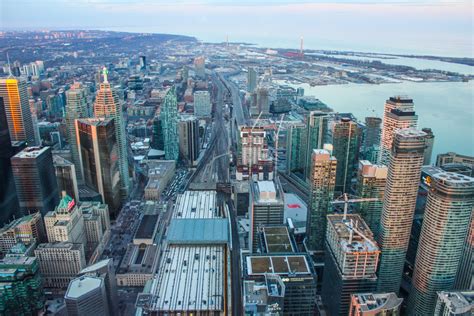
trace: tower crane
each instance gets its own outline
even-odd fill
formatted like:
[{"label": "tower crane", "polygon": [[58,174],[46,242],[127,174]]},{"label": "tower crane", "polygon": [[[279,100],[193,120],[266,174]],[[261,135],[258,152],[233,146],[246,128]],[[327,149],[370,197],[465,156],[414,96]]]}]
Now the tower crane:
[{"label": "tower crane", "polygon": [[377,201],[380,199],[376,198],[360,198],[354,197],[349,199],[349,197],[347,193],[345,193],[335,200],[330,203],[333,204],[344,204],[344,215],[343,219],[345,220],[347,215],[348,208],[348,204],[351,203],[369,202],[373,201]]}]

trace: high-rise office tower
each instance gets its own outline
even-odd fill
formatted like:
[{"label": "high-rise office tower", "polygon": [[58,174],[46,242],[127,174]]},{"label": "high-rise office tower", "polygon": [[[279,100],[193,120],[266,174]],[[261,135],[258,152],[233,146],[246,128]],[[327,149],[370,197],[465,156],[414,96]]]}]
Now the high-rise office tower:
[{"label": "high-rise office tower", "polygon": [[382,251],[378,276],[378,291],[398,293],[400,286],[405,259],[408,246],[413,219],[425,148],[425,132],[410,128],[396,131],[393,139],[384,198],[380,228],[378,240]]},{"label": "high-rise office tower", "polygon": [[35,135],[29,103],[29,99],[27,89],[27,83],[25,79],[19,79],[11,77],[0,79],[0,95],[4,100],[5,109],[11,141],[26,141],[28,146],[33,146],[38,145],[35,139]]},{"label": "high-rise office tower", "polygon": [[266,86],[261,86],[256,88],[256,103],[257,111],[258,113],[262,113],[262,115],[269,115],[270,113],[270,101],[269,88]]},{"label": "high-rise office tower", "polygon": [[66,100],[67,98],[65,117],[67,129],[67,135],[72,157],[72,161],[75,167],[76,176],[78,181],[82,183],[83,182],[82,167],[80,163],[75,128],[75,120],[81,118],[87,118],[87,105],[86,94],[85,90],[80,83],[74,83],[71,87],[66,93]]},{"label": "high-rise office tower", "polygon": [[139,61],[140,69],[142,70],[146,70],[146,56],[142,55],[140,56],[139,57]]},{"label": "high-rise office tower", "polygon": [[371,231],[359,214],[335,214],[327,216],[326,248],[325,263],[322,290],[322,298],[330,315],[339,315],[344,316],[348,315],[351,302],[351,294],[376,291],[376,282],[377,278],[376,273],[380,251]]},{"label": "high-rise office tower", "polygon": [[349,312],[349,316],[385,316],[394,315],[392,316],[400,315],[400,310],[403,299],[398,297],[395,293],[362,293],[358,294],[352,294],[351,299],[351,306]]},{"label": "high-rise office tower", "polygon": [[151,147],[154,149],[160,150],[164,150],[164,140],[161,117],[158,115],[153,118],[152,137]]},{"label": "high-rise office tower", "polygon": [[59,204],[54,211],[49,212],[44,216],[44,220],[48,242],[52,243],[55,242],[61,242],[82,243],[86,248],[86,242],[84,222],[84,218],[81,209],[76,205],[74,200],[63,191],[63,196]]},{"label": "high-rise office tower", "polygon": [[382,165],[374,165],[366,160],[360,160],[359,164],[356,195],[361,198],[377,198],[378,201],[364,201],[356,204],[358,213],[360,214],[376,237],[378,236],[384,196],[385,187],[387,178],[388,168]]},{"label": "high-rise office tower", "polygon": [[36,212],[16,219],[6,225],[0,229],[0,255],[6,253],[18,243],[21,243],[28,246],[36,243],[46,242],[46,237],[43,220],[40,212]]},{"label": "high-rise office tower", "polygon": [[351,191],[352,179],[355,175],[360,142],[360,130],[356,122],[353,121],[349,118],[342,117],[342,118],[335,122],[332,129],[333,149],[333,154],[337,161],[336,187],[335,192],[350,193]]},{"label": "high-rise office tower", "polygon": [[427,134],[426,139],[426,147],[423,165],[430,165],[431,161],[431,159],[434,143],[435,137],[433,133],[431,128],[422,128],[422,131],[426,133]]},{"label": "high-rise office tower", "polygon": [[54,169],[53,160],[50,147],[28,147],[11,158],[12,167],[17,194],[20,208],[23,213],[40,210],[43,215],[55,208],[59,201],[59,196],[56,178]]},{"label": "high-rise office tower", "polygon": [[200,143],[199,138],[199,121],[193,116],[181,116],[178,124],[179,144],[180,152],[182,157],[188,162],[190,166],[194,166],[197,164],[197,160],[199,156]]},{"label": "high-rise office tower", "polygon": [[107,302],[107,298],[104,280],[98,277],[86,276],[82,276],[71,281],[64,297],[66,305],[67,315],[70,316],[97,315],[101,315],[106,316],[110,315]]},{"label": "high-rise office tower", "polygon": [[241,126],[240,129],[240,134],[238,146],[239,158],[239,164],[250,166],[257,165],[259,160],[268,158],[267,152],[266,135],[266,130],[262,127],[255,127],[253,128],[245,126]]},{"label": "high-rise office tower", "polygon": [[380,145],[381,133],[381,129],[382,119],[378,117],[365,117],[365,127],[364,138],[363,147],[365,148],[369,148],[374,145]]},{"label": "high-rise office tower", "polygon": [[177,110],[177,100],[176,93],[174,85],[172,88],[168,90],[163,103],[160,115],[161,116],[162,130],[164,142],[165,158],[167,160],[178,160],[179,156],[179,140],[177,126],[178,117]]},{"label": "high-rise office tower", "polygon": [[[76,175],[76,165],[60,156],[56,155],[53,155],[53,161],[58,188],[59,192],[65,191],[68,195],[72,197],[77,201],[79,201],[79,196],[78,185]],[[80,160],[77,161],[79,162],[78,169],[80,166]]]},{"label": "high-rise office tower", "polygon": [[303,148],[300,148],[304,153],[306,157],[305,177],[308,178],[310,177],[312,157],[313,153],[313,149],[322,149],[327,137],[328,133],[328,123],[329,117],[327,113],[319,111],[310,111],[306,117],[306,137],[304,144],[307,147]]},{"label": "high-rise office tower", "polygon": [[104,203],[108,204],[111,212],[112,218],[116,216],[121,204],[120,187],[119,157],[116,139],[115,124],[115,120],[111,118],[95,118],[93,119],[82,119],[76,120],[76,129],[79,151],[79,155],[84,174],[85,184],[100,194]]},{"label": "high-rise office tower", "polygon": [[211,115],[212,106],[209,92],[207,91],[197,91],[195,92],[194,93],[194,115],[198,117],[210,117]]},{"label": "high-rise office tower", "polygon": [[89,266],[85,268],[79,272],[78,276],[87,276],[98,277],[104,280],[108,304],[108,308],[111,314],[114,315],[118,312],[118,303],[117,282],[114,269],[113,263],[113,259],[105,259]]},{"label": "high-rise office tower", "polygon": [[14,255],[9,255],[0,261],[0,269],[1,273],[0,284],[0,315],[37,315],[42,312],[44,306],[45,300],[44,292],[37,258],[33,257]]},{"label": "high-rise office tower", "polygon": [[287,165],[286,169],[287,173],[294,173],[299,174],[302,179],[305,172],[306,162],[306,126],[302,122],[298,122],[288,127],[286,137],[286,159]]},{"label": "high-rise office tower", "polygon": [[416,259],[408,307],[411,314],[416,315],[431,315],[434,311],[438,291],[448,291],[453,289],[464,248],[464,242],[469,230],[474,202],[474,178],[448,172],[441,172],[433,175],[430,186]]},{"label": "high-rise office tower", "polygon": [[194,59],[194,64],[195,72],[196,76],[202,79],[205,78],[205,59],[203,56],[199,56]]},{"label": "high-rise office tower", "polygon": [[38,259],[40,268],[40,273],[44,280],[44,286],[50,288],[66,288],[71,280],[75,278],[78,272],[82,270],[86,265],[84,250],[84,246],[81,244],[75,244],[67,242],[59,242],[57,243],[47,243],[39,244],[37,248],[34,250],[35,256]]},{"label": "high-rise office tower", "polygon": [[326,233],[327,220],[326,216],[331,211],[331,202],[334,197],[334,191],[336,179],[336,173],[338,161],[326,149],[313,149],[310,180],[311,184],[309,215],[307,221],[307,228],[306,232],[309,240],[309,249],[319,251],[324,250],[324,241]]},{"label": "high-rise office tower", "polygon": [[457,273],[456,280],[455,288],[462,289],[467,289],[474,290],[474,267],[473,263],[474,257],[474,215],[471,220],[469,232],[465,239],[464,244],[464,248],[459,268]]},{"label": "high-rise office tower", "polygon": [[247,92],[251,93],[254,92],[257,86],[257,73],[254,67],[250,67],[248,68],[247,79]]},{"label": "high-rise office tower", "polygon": [[249,248],[252,252],[256,252],[258,248],[258,232],[260,227],[271,225],[281,225],[284,221],[284,211],[283,190],[277,177],[274,181],[262,181],[252,182],[250,185],[250,195],[249,193],[250,201],[249,203],[250,207],[249,213],[250,219],[250,231]]},{"label": "high-rise office tower", "polygon": [[130,182],[128,165],[127,136],[125,129],[125,124],[122,109],[122,103],[114,89],[113,90],[107,80],[107,71],[104,67],[104,81],[101,83],[96,95],[96,99],[94,105],[94,116],[98,118],[103,117],[112,117],[115,121],[115,129],[118,152],[118,165],[120,173],[121,189],[123,198],[128,195],[130,188]]},{"label": "high-rise office tower", "polygon": [[5,105],[2,97],[0,97],[0,226],[7,222],[16,214],[18,213],[19,208],[18,203],[10,160],[14,153],[11,143],[5,109]]},{"label": "high-rise office tower", "polygon": [[438,292],[435,310],[433,316],[472,316],[474,312],[474,291],[441,291],[443,292]]},{"label": "high-rise office tower", "polygon": [[380,146],[380,151],[379,162],[384,165],[388,165],[395,132],[400,129],[409,128],[416,128],[417,124],[417,115],[415,115],[413,100],[407,97],[399,96],[391,97],[385,102],[384,113],[382,135]]}]

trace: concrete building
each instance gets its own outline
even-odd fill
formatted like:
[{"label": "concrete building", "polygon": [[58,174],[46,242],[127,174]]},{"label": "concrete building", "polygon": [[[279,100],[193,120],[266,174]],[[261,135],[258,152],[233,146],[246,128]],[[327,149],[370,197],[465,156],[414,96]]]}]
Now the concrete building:
[{"label": "concrete building", "polygon": [[53,163],[55,171],[58,187],[58,191],[62,192],[64,191],[70,196],[74,198],[74,200],[79,201],[79,196],[76,166],[71,162],[58,155],[53,155]]},{"label": "concrete building", "polygon": [[447,153],[438,155],[436,161],[436,166],[438,166],[444,168],[448,166],[449,165],[453,166],[454,165],[458,166],[457,169],[460,169],[461,167],[462,166],[470,168],[471,171],[470,174],[465,173],[465,174],[470,176],[474,176],[474,157],[455,153],[453,152],[449,152]]},{"label": "concrete building", "polygon": [[472,316],[474,312],[474,291],[465,291],[451,292],[443,291],[437,293],[437,299],[434,313],[433,316]]},{"label": "concrete building", "polygon": [[431,164],[431,160],[434,143],[435,137],[431,128],[422,128],[422,131],[426,133],[427,134],[426,139],[426,147],[423,165],[429,165]]},{"label": "concrete building", "polygon": [[335,190],[336,192],[349,193],[352,191],[352,179],[356,173],[358,155],[360,144],[360,129],[356,122],[345,116],[334,122],[332,129],[332,138],[333,150],[332,154],[337,160],[336,183]]},{"label": "concrete building", "polygon": [[[80,162],[79,153],[77,143],[75,127],[75,120],[88,117],[87,112],[87,104],[86,91],[79,82],[75,82],[66,93],[66,108],[65,117],[67,129],[67,135],[72,157],[72,162],[75,167],[76,176],[78,181],[83,182],[83,177],[82,166]],[[78,196],[74,198],[78,201]],[[68,194],[73,195],[69,191]]]},{"label": "concrete building", "polygon": [[36,143],[35,134],[32,117],[29,104],[29,98],[27,88],[27,82],[24,78],[20,79],[11,76],[9,77],[0,79],[0,95],[3,99],[5,110],[11,141],[25,141],[28,146],[40,145]]},{"label": "concrete building", "polygon": [[59,242],[82,243],[86,249],[87,245],[83,215],[81,209],[77,206],[72,198],[63,192],[63,197],[55,210],[47,213],[44,218],[46,231],[49,243]]},{"label": "concrete building", "polygon": [[379,163],[385,165],[389,164],[392,146],[395,133],[398,129],[413,128],[417,128],[417,117],[415,114],[413,100],[407,97],[401,96],[395,96],[388,99],[385,104],[384,111],[382,135],[380,149]]},{"label": "concrete building", "polygon": [[14,246],[18,243],[21,243],[25,245],[32,245],[46,241],[46,235],[42,218],[40,211],[15,219],[0,229],[0,255],[5,254]]},{"label": "concrete building", "polygon": [[100,256],[104,250],[107,243],[110,237],[111,232],[110,219],[108,205],[97,202],[83,202],[78,206],[83,215],[84,221],[85,236],[87,243],[85,247],[86,258],[88,258],[89,262],[95,262]]},{"label": "concrete building", "polygon": [[43,278],[45,287],[50,288],[54,288],[65,289],[72,280],[76,277],[77,273],[83,269],[86,265],[84,246],[81,244],[75,244],[67,242],[60,242],[56,243],[49,243],[39,244],[34,253],[39,262],[40,272]]},{"label": "concrete building", "polygon": [[84,174],[85,184],[100,194],[104,203],[108,204],[112,217],[115,217],[121,206],[120,181],[120,173],[118,157],[118,149],[115,131],[116,127],[114,119],[110,118],[97,118],[93,119],[82,119],[76,120],[76,130],[79,149],[79,154]]},{"label": "concrete building", "polygon": [[400,315],[400,310],[403,299],[398,297],[395,293],[363,293],[359,294],[352,294],[351,299],[351,304],[348,316],[377,316]]},{"label": "concrete building", "polygon": [[250,208],[249,213],[251,230],[250,228],[249,248],[254,252],[258,250],[258,232],[263,226],[274,225],[280,225],[284,223],[284,210],[283,191],[278,178],[273,181],[260,181],[254,182],[250,185],[249,206]]},{"label": "concrete building", "polygon": [[177,161],[179,157],[179,144],[178,127],[177,100],[176,93],[174,85],[167,93],[163,102],[160,115],[164,144],[165,158],[168,160],[173,160]]},{"label": "concrete building", "polygon": [[205,78],[206,74],[205,73],[205,57],[203,56],[199,56],[194,59],[194,67],[195,73],[197,77],[202,79]]},{"label": "concrete building", "polygon": [[257,72],[254,67],[248,67],[247,78],[247,92],[252,93],[254,92],[257,86]]},{"label": "concrete building", "polygon": [[323,301],[330,315],[348,315],[351,302],[351,294],[356,293],[372,292],[376,290],[377,283],[377,278],[376,273],[378,266],[380,250],[369,228],[362,218],[357,214],[349,214],[345,215],[335,214],[327,216],[328,222],[326,234],[326,246],[325,265],[323,278],[322,293]]},{"label": "concrete building", "polygon": [[212,107],[210,95],[208,91],[195,91],[193,95],[194,97],[194,115],[197,117],[211,117]]},{"label": "concrete building", "polygon": [[180,154],[183,159],[188,162],[188,166],[196,166],[198,161],[200,149],[199,127],[199,123],[198,119],[194,116],[186,116],[182,115],[178,123],[179,147]]},{"label": "concrete building", "polygon": [[52,211],[59,202],[59,195],[51,151],[51,147],[28,147],[23,150],[11,158],[12,167],[17,194],[21,211],[25,214],[31,211],[36,211],[40,210],[42,214]]},{"label": "concrete building", "polygon": [[426,133],[410,128],[396,131],[393,140],[390,158],[381,219],[380,230],[378,240],[382,251],[378,276],[378,292],[393,292],[398,293],[400,286],[402,274],[412,226],[419,183],[424,156]]},{"label": "concrete building", "polygon": [[[249,281],[253,281],[257,283],[266,283],[267,276],[278,276],[283,281],[284,291],[282,285],[278,286],[279,281],[274,288],[278,305],[274,304],[265,308],[276,308],[283,309],[283,315],[314,315],[316,304],[316,287],[317,277],[313,268],[313,264],[310,258],[307,254],[295,253],[279,253],[277,254],[252,254],[244,255],[242,260],[243,264],[242,278],[244,279],[244,285]],[[247,297],[243,301],[248,303],[245,307],[261,307],[248,304],[251,298]],[[279,297],[284,295],[282,307]]]},{"label": "concrete building", "polygon": [[118,311],[118,300],[117,283],[113,263],[113,259],[105,259],[100,261],[85,268],[79,272],[78,276],[89,276],[101,278],[105,284],[105,288],[107,299],[108,309],[111,315],[115,315]]},{"label": "concrete building", "polygon": [[326,215],[331,211],[332,207],[330,202],[333,200],[336,180],[336,173],[338,161],[326,149],[313,149],[310,180],[311,184],[310,199],[306,233],[308,237],[308,248],[315,251],[323,251],[326,232],[327,220]]},{"label": "concrete building", "polygon": [[237,158],[236,179],[240,181],[249,179],[260,180],[273,180],[274,174],[274,167],[273,160],[269,158],[266,137],[266,130],[262,127],[257,127],[239,126],[240,135],[237,147]]},{"label": "concrete building", "polygon": [[108,308],[107,299],[104,280],[98,277],[82,276],[71,281],[64,297],[68,316],[102,315],[105,316],[111,315]]},{"label": "concrete building", "polygon": [[36,315],[43,310],[45,300],[41,277],[37,258],[27,256],[15,255],[10,255],[0,260],[0,315]]},{"label": "concrete building", "polygon": [[386,181],[387,181],[388,167],[381,165],[374,165],[366,160],[360,160],[359,163],[356,194],[359,198],[377,198],[378,201],[361,202],[356,204],[356,208],[358,212],[362,217],[376,237],[378,236],[382,211]]},{"label": "concrete building", "polygon": [[126,124],[123,117],[122,106],[122,102],[117,93],[107,81],[107,71],[104,67],[104,81],[100,85],[96,95],[96,99],[94,105],[94,116],[98,118],[110,117],[114,119],[115,130],[114,129],[117,146],[118,160],[118,166],[120,174],[120,181],[121,193],[123,197],[127,197],[130,189],[130,184],[128,162],[128,146],[125,128]]},{"label": "concrete building", "polygon": [[474,178],[447,172],[441,172],[432,176],[416,259],[412,283],[412,288],[409,299],[409,312],[415,314],[432,314],[434,310],[438,291],[448,291],[454,288],[457,275],[464,249],[465,239],[469,232],[474,201]]}]

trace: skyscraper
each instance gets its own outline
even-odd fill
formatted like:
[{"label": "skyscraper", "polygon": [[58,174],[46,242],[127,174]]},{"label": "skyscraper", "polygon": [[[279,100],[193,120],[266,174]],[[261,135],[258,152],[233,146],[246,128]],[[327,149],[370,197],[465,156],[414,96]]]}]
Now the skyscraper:
[{"label": "skyscraper", "polygon": [[421,128],[423,129],[421,130],[427,134],[426,139],[426,143],[427,149],[426,147],[423,165],[430,165],[431,161],[431,159],[434,143],[435,136],[434,135],[431,128]]},{"label": "skyscraper", "polygon": [[412,288],[409,299],[409,312],[414,315],[431,315],[434,311],[438,291],[448,291],[454,288],[456,277],[464,249],[464,243],[469,231],[474,200],[474,178],[469,177],[449,172],[441,172],[434,175],[431,180],[423,222],[412,282]]},{"label": "skyscraper", "polygon": [[455,288],[462,289],[467,289],[474,290],[474,265],[472,264],[474,259],[474,215],[471,220],[469,232],[465,239],[464,244],[464,248],[459,268],[457,274],[456,279],[456,283]]},{"label": "skyscraper", "polygon": [[108,316],[110,313],[108,308],[105,284],[104,280],[102,278],[89,276],[82,276],[71,281],[65,295],[65,302],[68,316],[99,315]]},{"label": "skyscraper", "polygon": [[292,173],[299,174],[302,179],[305,172],[306,162],[306,126],[302,122],[298,122],[288,127],[286,137],[286,159],[287,165],[286,169],[287,173]]},{"label": "skyscraper", "polygon": [[384,113],[382,135],[380,147],[380,156],[379,163],[387,166],[390,160],[390,155],[395,132],[400,129],[407,128],[416,128],[417,124],[417,117],[415,114],[413,100],[407,97],[401,96],[394,96],[396,97],[391,97],[385,102]]},{"label": "skyscraper", "polygon": [[193,116],[181,116],[180,120],[178,124],[179,144],[180,152],[182,157],[188,162],[190,166],[194,166],[197,164],[197,160],[199,156],[200,143],[199,140],[199,121]]},{"label": "skyscraper", "polygon": [[306,232],[309,240],[309,249],[319,251],[324,250],[324,241],[326,233],[327,220],[326,215],[330,212],[331,208],[330,202],[333,200],[336,177],[336,171],[338,162],[336,158],[330,155],[329,151],[322,149],[314,149],[312,157],[311,172],[310,178],[311,186],[309,213]]},{"label": "skyscraper", "polygon": [[249,248],[252,252],[256,252],[258,248],[258,231],[261,226],[272,225],[281,225],[284,221],[284,210],[283,191],[277,177],[274,181],[262,181],[252,182],[250,185],[250,204],[249,202],[250,208],[249,212],[250,220],[250,231]]},{"label": "skyscraper", "polygon": [[111,118],[97,118],[93,119],[82,119],[76,120],[76,129],[79,151],[79,155],[84,174],[85,184],[100,194],[104,203],[108,204],[111,212],[112,218],[116,216],[121,204],[120,187],[119,159],[116,138],[115,127],[116,129],[115,120]]},{"label": "skyscraper", "polygon": [[398,293],[400,286],[403,269],[414,213],[425,148],[425,132],[410,128],[396,131],[393,140],[393,146],[391,152],[384,198],[380,228],[378,240],[382,251],[378,276],[378,291]]},{"label": "skyscraper", "polygon": [[87,118],[87,103],[85,90],[79,82],[72,84],[71,89],[66,92],[66,110],[65,117],[67,129],[68,143],[69,141],[72,157],[72,161],[75,167],[76,176],[78,181],[82,183],[83,181],[82,167],[80,163],[75,128],[75,120],[81,118]]},{"label": "skyscraper", "polygon": [[[59,192],[65,191],[68,195],[72,197],[77,201],[79,201],[79,196],[78,185],[76,175],[76,165],[60,156],[56,155],[53,155],[53,162],[55,170],[56,178]],[[80,168],[80,160],[78,160],[79,164],[77,167]]]},{"label": "skyscraper", "polygon": [[378,117],[365,117],[365,129],[363,147],[365,148],[369,148],[374,145],[380,146],[381,133],[381,129],[382,119]]},{"label": "skyscraper", "polygon": [[203,56],[199,56],[194,59],[194,63],[195,73],[197,77],[202,79],[205,78],[205,59]]},{"label": "skyscraper", "polygon": [[257,73],[254,67],[248,67],[247,80],[247,91],[250,93],[254,92],[256,88],[257,84]]},{"label": "skyscraper", "polygon": [[104,67],[104,81],[100,84],[100,88],[97,92],[94,107],[94,116],[99,118],[102,117],[112,117],[115,121],[115,129],[118,152],[118,165],[120,173],[120,179],[121,193],[123,197],[128,195],[130,188],[130,183],[128,166],[127,135],[125,131],[125,124],[122,111],[122,104],[116,92],[107,81],[107,71]]},{"label": "skyscraper", "polygon": [[54,211],[48,212],[44,217],[44,222],[49,243],[58,242],[82,243],[86,248],[86,241],[84,223],[84,218],[81,209],[76,205],[74,200],[63,191],[63,196],[59,204]]},{"label": "skyscraper", "polygon": [[339,315],[344,316],[348,315],[349,309],[351,302],[351,294],[369,292],[375,291],[377,278],[376,273],[380,251],[378,246],[373,237],[372,233],[362,218],[357,214],[333,214],[327,216],[326,248],[325,263],[322,290],[322,296],[324,304],[326,305],[330,315]]},{"label": "skyscraper", "polygon": [[36,143],[32,117],[30,109],[27,88],[27,83],[25,79],[18,79],[11,77],[8,78],[0,79],[0,95],[4,100],[5,109],[11,141],[26,141],[29,146],[39,145]]},{"label": "skyscraper", "polygon": [[18,212],[18,201],[16,193],[12,170],[10,159],[14,154],[9,133],[4,101],[2,97],[0,97],[0,211],[0,226],[7,222],[14,215]]},{"label": "skyscraper", "polygon": [[387,178],[388,168],[382,165],[374,165],[366,160],[360,160],[359,165],[357,187],[357,191],[356,195],[361,198],[376,198],[380,200],[376,201],[368,201],[357,203],[356,205],[358,213],[360,214],[376,237],[378,236],[384,196],[385,187]]},{"label": "skyscraper", "polygon": [[210,117],[211,115],[212,106],[210,98],[210,95],[208,91],[198,91],[194,92],[194,115],[198,117]]},{"label": "skyscraper", "polygon": [[336,184],[335,191],[345,193],[350,193],[351,189],[352,179],[355,174],[360,142],[360,130],[356,123],[349,118],[343,117],[334,123],[332,132],[333,144],[333,154],[337,161],[337,165]]},{"label": "skyscraper", "polygon": [[167,160],[178,160],[179,156],[179,140],[177,126],[178,117],[177,110],[177,100],[176,93],[174,85],[172,88],[168,90],[163,103],[160,115],[164,142],[165,158]]},{"label": "skyscraper", "polygon": [[160,150],[164,150],[164,139],[162,125],[162,121],[160,115],[158,115],[153,118],[152,137],[151,147],[154,149]]},{"label": "skyscraper", "polygon": [[328,123],[329,117],[327,113],[319,111],[310,111],[306,117],[306,137],[304,144],[307,147],[301,149],[306,157],[305,159],[306,163],[305,173],[305,177],[308,178],[310,177],[312,157],[313,153],[313,149],[322,149],[327,137],[328,133]]},{"label": "skyscraper", "polygon": [[28,147],[11,158],[12,167],[17,194],[20,208],[23,213],[40,210],[43,215],[55,208],[59,201],[59,195],[51,151],[51,147]]}]

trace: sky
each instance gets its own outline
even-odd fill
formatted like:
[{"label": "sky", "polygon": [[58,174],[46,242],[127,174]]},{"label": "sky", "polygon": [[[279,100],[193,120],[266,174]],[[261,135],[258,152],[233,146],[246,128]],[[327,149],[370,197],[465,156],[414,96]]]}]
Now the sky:
[{"label": "sky", "polygon": [[471,0],[410,0],[376,1],[371,0],[307,1],[302,0],[290,1],[276,0],[264,1],[237,0],[195,0],[59,0],[0,0],[0,29],[103,29],[136,32],[148,32],[190,35],[204,41],[221,42],[228,37],[230,41],[246,41],[268,47],[300,47],[300,37],[304,37],[305,48],[365,51],[392,53],[424,54],[465,57],[474,57],[473,39],[474,35],[474,6]]}]

